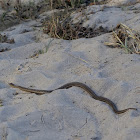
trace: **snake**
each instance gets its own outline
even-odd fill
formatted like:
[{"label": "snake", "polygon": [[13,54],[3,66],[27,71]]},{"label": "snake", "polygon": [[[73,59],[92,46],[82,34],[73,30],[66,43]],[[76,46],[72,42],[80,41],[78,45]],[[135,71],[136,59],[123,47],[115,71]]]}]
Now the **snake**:
[{"label": "snake", "polygon": [[55,89],[51,90],[41,90],[29,88],[24,87],[11,83],[9,83],[10,86],[14,88],[17,88],[23,91],[37,94],[38,95],[42,95],[48,93],[50,93],[56,90],[63,89],[68,89],[72,87],[78,87],[84,90],[94,99],[105,103],[109,105],[112,109],[112,111],[116,114],[121,114],[127,112],[129,110],[138,110],[135,108],[127,108],[122,110],[118,110],[118,109],[114,102],[107,98],[100,96],[99,96],[90,88],[85,84],[78,82],[72,82],[65,84]]}]

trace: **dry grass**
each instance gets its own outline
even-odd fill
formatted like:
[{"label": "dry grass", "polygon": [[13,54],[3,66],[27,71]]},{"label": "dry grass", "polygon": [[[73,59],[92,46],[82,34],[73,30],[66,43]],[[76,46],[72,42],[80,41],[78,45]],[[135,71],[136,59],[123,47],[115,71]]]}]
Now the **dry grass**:
[{"label": "dry grass", "polygon": [[8,15],[7,14],[11,17],[13,17],[13,21],[16,17],[17,18],[21,20],[30,19],[34,19],[38,18],[39,14],[42,12],[47,11],[47,9],[48,8],[48,10],[51,10],[48,7],[49,7],[49,0],[48,1],[48,2],[45,0],[44,1],[37,4],[33,3],[35,2],[29,2],[31,1],[24,3],[22,3],[21,0],[16,0],[16,1],[12,3],[13,2],[9,3],[11,2],[8,3],[8,0],[7,1],[7,3],[5,0],[1,0],[0,3],[0,7],[1,5],[2,9],[4,9],[6,14],[4,15]]},{"label": "dry grass", "polygon": [[42,49],[40,49],[36,51],[34,51],[33,55],[30,56],[30,58],[38,57],[40,53],[41,54],[47,53],[48,50],[51,45],[51,43],[52,43],[54,39],[50,39],[47,45],[44,45],[46,46]]},{"label": "dry grass", "polygon": [[31,19],[35,19],[39,17],[39,14],[43,13],[42,12],[50,10],[50,9],[49,6],[50,8],[49,1],[51,0],[45,0],[37,4],[33,3],[35,2],[21,3],[21,0],[17,0],[14,2],[11,1],[13,0],[8,1],[10,0],[0,0],[0,6],[4,11],[0,16],[0,31],[2,31],[14,25],[19,24],[21,20],[24,21],[22,20]]},{"label": "dry grass", "polygon": [[53,10],[54,9],[58,9],[71,7],[74,8],[81,6],[79,5],[83,3],[83,0],[50,0],[50,4]]},{"label": "dry grass", "polygon": [[99,0],[90,0],[86,2],[84,1],[86,0],[50,0],[50,4],[53,9],[58,9],[72,7],[70,8],[75,8],[80,7],[81,4],[92,5],[100,5],[105,4],[110,0],[97,1]]},{"label": "dry grass", "polygon": [[15,11],[16,11],[16,15],[17,15],[19,19],[30,19],[28,18],[32,19],[36,19],[38,16],[38,8],[35,4],[34,2],[30,2],[26,4],[20,3],[21,2],[17,3],[14,7]]},{"label": "dry grass", "polygon": [[113,33],[114,42],[105,42],[105,45],[109,46],[118,47],[124,48],[127,53],[133,53],[140,54],[140,33],[139,33],[136,31],[121,23],[121,24],[118,25]]},{"label": "dry grass", "polygon": [[[70,16],[73,12],[75,12],[79,10],[77,9],[80,4],[85,3],[84,1],[80,0],[50,0],[51,9],[58,7],[61,8],[65,7],[64,11],[60,13],[53,13],[53,15],[43,23],[43,32],[50,35],[50,37],[55,38],[68,40],[72,40],[80,38],[91,38],[102,34],[108,32],[108,31],[102,28],[102,27],[96,30],[93,28],[88,27],[84,27],[82,26],[83,22],[84,21],[80,21],[74,25]],[[98,3],[98,0],[91,0],[90,2]],[[65,3],[69,1],[69,5],[65,5],[68,3]],[[79,8],[82,9],[82,8],[83,7]],[[71,7],[68,7],[69,6]]]},{"label": "dry grass", "polygon": [[68,14],[66,14],[65,17],[57,16],[58,15],[53,15],[50,20],[49,20],[44,23],[44,27],[43,32],[48,34],[52,37],[55,38],[59,38],[60,40],[60,38],[64,39],[69,40],[77,39],[78,38],[78,34],[77,30],[79,30],[80,26],[76,26],[78,27],[76,28],[75,29],[71,22],[70,15]]},{"label": "dry grass", "polygon": [[[0,27],[2,23],[5,26],[2,28],[1,26],[1,29],[5,28],[4,29],[8,28],[10,26],[17,24],[19,24],[21,20],[31,19],[35,19],[39,17],[39,14],[45,11],[46,11],[57,8],[60,9],[68,10],[71,9],[75,10],[79,7],[81,7],[81,4],[85,4],[85,0],[45,0],[37,4],[33,3],[35,2],[22,3],[21,0],[17,0],[14,2],[7,0],[0,0],[0,5],[5,11],[1,16],[0,18],[1,22]],[[61,28],[62,31],[64,31],[62,36],[66,36],[65,32],[63,28],[64,28],[69,28],[69,32],[70,32],[75,35],[71,35],[71,36],[75,36],[73,39],[78,37],[76,37],[77,32],[76,34],[77,27],[79,31],[79,27],[82,28],[78,25],[74,25],[74,26],[70,23],[71,24],[68,24],[64,23],[63,25],[63,26],[59,26],[60,24],[60,22],[58,20],[59,16],[58,18],[54,20],[53,17],[52,17],[50,26],[52,23],[54,27],[52,27],[50,32],[52,32],[51,34],[53,34],[53,32],[52,30],[55,30],[54,37],[56,36],[57,38],[68,38],[66,37],[61,37],[61,34],[60,36],[56,33],[56,29],[57,27],[57,31]],[[99,3],[98,0],[89,0],[89,4],[93,2],[94,4],[98,4]],[[64,24],[65,24],[65,27],[64,27]],[[16,24],[15,22],[16,20]],[[72,27],[70,26],[72,25]]]},{"label": "dry grass", "polygon": [[43,32],[47,34],[49,34],[50,37],[55,38],[69,40],[73,40],[81,38],[90,38],[101,35],[101,34],[109,32],[107,30],[102,27],[98,28],[100,29],[96,29],[89,27],[84,27],[82,26],[83,22],[82,20],[77,23],[74,24],[70,16],[72,12],[66,11],[68,12],[62,12],[58,14],[53,14],[51,18],[44,21],[43,26]]}]

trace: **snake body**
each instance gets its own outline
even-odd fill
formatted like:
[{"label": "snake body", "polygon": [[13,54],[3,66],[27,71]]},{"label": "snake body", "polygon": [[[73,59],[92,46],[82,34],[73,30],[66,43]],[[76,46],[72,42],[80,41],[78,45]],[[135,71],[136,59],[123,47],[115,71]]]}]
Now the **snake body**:
[{"label": "snake body", "polygon": [[96,100],[98,100],[104,102],[109,105],[112,109],[114,113],[119,114],[124,113],[129,110],[138,110],[135,108],[129,108],[122,110],[118,110],[116,105],[109,99],[101,96],[96,95],[94,91],[86,85],[82,83],[78,82],[73,82],[65,84],[64,85],[53,90],[41,90],[28,88],[13,84],[14,83],[9,83],[10,86],[14,88],[17,88],[23,91],[34,93],[38,95],[40,95],[53,92],[54,91],[60,89],[66,89],[70,88],[74,86],[75,87],[79,87],[86,91],[86,92],[90,94],[90,96]]}]

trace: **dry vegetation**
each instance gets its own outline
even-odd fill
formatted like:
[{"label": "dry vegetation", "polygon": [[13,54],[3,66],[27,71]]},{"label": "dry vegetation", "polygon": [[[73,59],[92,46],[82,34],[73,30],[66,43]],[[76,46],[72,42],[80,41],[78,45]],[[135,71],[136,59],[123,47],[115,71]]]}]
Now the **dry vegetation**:
[{"label": "dry vegetation", "polygon": [[[78,23],[74,24],[73,23],[72,18],[71,20],[71,15],[72,13],[82,9],[86,7],[85,6],[84,4],[83,8],[81,4],[85,3],[81,0],[67,0],[67,3],[63,1],[63,2],[59,0],[57,1],[52,1],[51,5],[53,10],[55,8],[65,7],[66,8],[62,11],[58,13],[53,13],[53,15],[45,21],[43,23],[44,29],[43,27],[43,32],[50,35],[51,37],[56,38],[61,38],[67,40],[71,40],[81,38],[91,38],[102,34],[108,32],[105,28],[104,30],[101,26],[98,30],[95,30],[94,28],[86,27],[82,27],[83,21],[79,21]],[[98,3],[95,0],[91,1],[88,2],[92,2],[88,4]],[[81,6],[82,7],[78,8],[80,4]]]},{"label": "dry vegetation", "polygon": [[90,27],[83,27],[82,25],[83,21],[81,21],[75,24],[73,24],[71,19],[69,15],[66,15],[66,18],[62,18],[62,20],[60,16],[55,15],[50,18],[50,20],[45,21],[43,25],[44,25],[43,32],[50,35],[51,37],[55,38],[59,38],[59,39],[61,38],[67,40],[72,40],[80,38],[90,38],[101,35],[101,34],[109,32],[107,30],[102,27],[101,26],[98,30],[97,28],[96,30]]},{"label": "dry vegetation", "polygon": [[[10,3],[10,1],[8,0],[0,0],[1,7],[6,11],[1,15],[0,21],[6,28],[7,26],[7,21],[14,22],[16,18],[19,23],[22,20],[31,19],[35,19],[39,17],[40,13],[54,9],[59,9],[59,12],[55,13],[53,13],[51,17],[47,17],[45,21],[44,20],[42,24],[43,28],[43,32],[50,35],[50,37],[55,38],[61,38],[67,40],[71,40],[81,38],[91,38],[108,32],[107,30],[102,27],[99,27],[101,28],[95,30],[94,28],[84,27],[82,26],[83,22],[84,21],[79,21],[78,23],[74,24],[73,23],[70,15],[74,12],[80,7],[81,8],[85,8],[87,4],[88,5],[99,4],[105,4],[108,0],[99,1],[97,0],[43,0],[45,1],[38,3],[40,4],[36,4],[32,2],[26,3],[21,3],[21,0],[16,0],[14,4]],[[120,47],[121,47],[125,49],[127,53],[135,53],[140,54],[140,34],[123,24],[119,24],[113,32],[114,42],[112,43],[104,43],[109,46]],[[0,42],[14,43],[14,40],[8,40],[6,36],[4,35],[3,37],[0,33]],[[10,9],[12,9],[13,7],[14,11]]]},{"label": "dry vegetation", "polygon": [[113,32],[113,34],[114,42],[106,42],[105,45],[116,47],[119,47],[124,48],[127,53],[133,53],[140,54],[140,33],[139,33],[136,31],[123,24],[119,24]]}]

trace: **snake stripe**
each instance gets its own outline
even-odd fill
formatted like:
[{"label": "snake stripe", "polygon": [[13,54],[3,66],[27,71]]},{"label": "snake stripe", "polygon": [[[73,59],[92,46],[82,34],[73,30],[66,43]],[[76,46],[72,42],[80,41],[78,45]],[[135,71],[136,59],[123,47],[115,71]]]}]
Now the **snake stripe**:
[{"label": "snake stripe", "polygon": [[100,96],[99,96],[96,94],[95,93],[93,90],[86,85],[82,83],[78,82],[70,82],[72,83],[68,83],[60,87],[53,90],[41,90],[28,88],[13,84],[14,83],[9,83],[10,86],[14,88],[17,88],[23,91],[34,93],[38,95],[40,95],[53,92],[54,91],[60,89],[66,89],[70,88],[74,86],[75,87],[79,87],[86,91],[88,93],[89,93],[90,96],[96,100],[98,100],[104,102],[109,105],[112,109],[114,113],[119,114],[124,113],[129,110],[138,110],[135,108],[129,108],[122,110],[118,110],[117,107],[114,102],[113,103],[110,99]]}]

